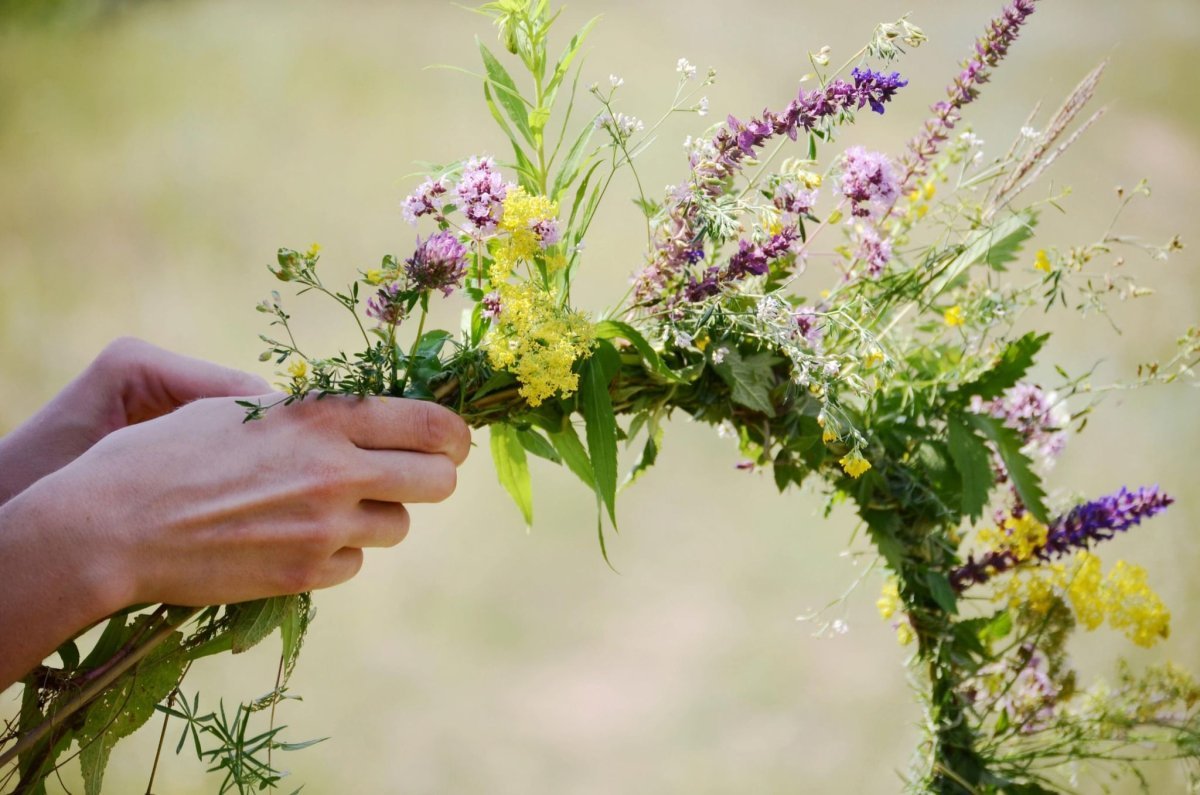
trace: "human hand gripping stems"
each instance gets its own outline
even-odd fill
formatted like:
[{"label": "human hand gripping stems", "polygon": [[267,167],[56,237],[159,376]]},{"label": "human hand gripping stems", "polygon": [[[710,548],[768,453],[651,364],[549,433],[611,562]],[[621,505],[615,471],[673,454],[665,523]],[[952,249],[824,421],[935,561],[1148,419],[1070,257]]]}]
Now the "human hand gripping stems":
[{"label": "human hand gripping stems", "polygon": [[[781,490],[806,483],[854,506],[886,576],[877,606],[905,646],[923,699],[925,735],[906,783],[911,792],[1040,793],[1071,790],[1060,774],[1065,764],[1111,765],[1138,776],[1146,758],[1200,759],[1200,686],[1176,665],[1123,670],[1116,685],[1083,688],[1065,647],[1072,630],[1107,626],[1146,647],[1168,634],[1171,615],[1140,567],[1120,560],[1106,571],[1094,547],[1169,507],[1172,498],[1153,487],[1082,499],[1047,490],[1045,479],[1072,428],[1080,428],[1103,389],[1061,367],[1054,391],[1033,382],[1034,365],[1049,335],[1017,330],[1037,310],[1103,311],[1106,300],[1143,297],[1147,291],[1105,263],[1121,245],[1162,260],[1182,247],[1177,238],[1155,246],[1115,230],[1122,208],[1148,194],[1144,186],[1117,192],[1117,218],[1092,243],[1025,253],[1043,207],[1063,205],[1065,194],[1022,203],[1030,187],[1103,112],[1082,116],[1104,68],[1093,70],[1038,130],[1031,116],[1008,150],[988,160],[963,117],[1037,8],[1034,0],[1014,0],[989,24],[931,116],[898,159],[857,146],[822,159],[841,127],[866,114],[882,114],[908,83],[888,66],[925,37],[907,18],[878,26],[867,46],[833,69],[827,48],[810,54],[807,82],[787,106],[743,121],[732,116],[687,143],[688,175],[660,200],[646,195],[635,163],[669,118],[710,109],[701,92],[716,79],[680,58],[676,91],[663,117],[647,124],[622,110],[619,75],[581,91],[577,58],[591,22],[554,58],[548,36],[557,13],[535,0],[498,0],[480,9],[495,20],[504,48],[527,76],[522,85],[492,50],[481,43],[483,101],[512,146],[510,162],[477,156],[433,172],[402,205],[410,222],[427,225],[410,257],[388,256],[342,291],[327,286],[319,248],[280,250],[271,271],[285,284],[326,296],[355,319],[363,348],[324,356],[310,350],[278,293],[259,305],[273,326],[263,358],[286,367],[282,394],[240,401],[249,435],[276,415],[334,400],[388,395],[441,403],[488,432],[498,477],[529,523],[533,514],[530,454],[568,467],[596,497],[598,542],[606,558],[605,518],[615,525],[619,442],[642,444],[627,483],[655,464],[668,416],[682,412],[737,439],[744,469],[769,470]],[[204,610],[194,630],[138,668],[155,686],[124,691],[141,706],[176,698],[166,715],[185,722],[202,757],[224,766],[278,746],[274,725],[251,751],[228,740],[204,750],[199,737],[220,733],[177,693],[184,660],[245,647],[281,627],[284,682],[242,714],[280,698],[302,637],[308,602],[295,598]],[[597,318],[577,307],[571,289],[593,217],[622,171],[629,175],[648,249],[623,301]],[[1189,378],[1200,361],[1200,330],[1183,332],[1170,359],[1146,363],[1124,388]],[[468,299],[460,334],[425,328],[430,302],[457,294]],[[86,728],[108,715],[103,701],[59,738],[101,743],[112,734]],[[240,791],[279,778],[268,762],[225,779]],[[50,713],[57,691],[28,687],[43,694],[31,721]]]}]

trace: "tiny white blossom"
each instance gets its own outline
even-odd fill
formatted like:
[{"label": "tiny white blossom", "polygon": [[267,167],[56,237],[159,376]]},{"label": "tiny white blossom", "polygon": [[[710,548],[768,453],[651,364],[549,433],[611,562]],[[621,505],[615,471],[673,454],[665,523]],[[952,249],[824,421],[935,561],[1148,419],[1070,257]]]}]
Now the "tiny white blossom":
[{"label": "tiny white blossom", "polygon": [[1033,127],[1027,126],[1023,126],[1020,130],[1020,136],[1029,140],[1036,140],[1041,137],[1041,133]]},{"label": "tiny white blossom", "polygon": [[724,360],[729,350],[727,347],[722,346],[714,351],[712,355],[712,362],[715,364],[721,364]]},{"label": "tiny white blossom", "polygon": [[706,116],[709,112],[709,100],[707,96],[705,96],[700,99],[699,103],[695,106],[697,114],[700,116]]},{"label": "tiny white blossom", "polygon": [[736,428],[730,420],[723,420],[717,427],[717,433],[720,438],[733,438],[737,436]]},{"label": "tiny white blossom", "polygon": [[827,377],[833,378],[838,376],[840,372],[840,366],[836,360],[830,359],[824,366],[824,371]]},{"label": "tiny white blossom", "polygon": [[691,79],[695,77],[697,72],[696,67],[689,62],[686,58],[680,58],[677,62],[676,71],[683,75],[685,79]]},{"label": "tiny white blossom", "polygon": [[685,332],[677,329],[674,334],[674,342],[677,347],[690,347],[693,342],[693,337]]},{"label": "tiny white blossom", "polygon": [[964,132],[960,134],[959,139],[967,146],[972,148],[977,147],[982,147],[985,142],[972,132]]},{"label": "tiny white blossom", "polygon": [[811,377],[808,369],[805,365],[800,367],[793,369],[791,377],[793,382],[798,386],[805,387],[809,386],[811,382]]},{"label": "tiny white blossom", "polygon": [[624,84],[624,80],[620,77],[614,74],[610,74],[609,81],[612,87],[615,88],[622,86]]},{"label": "tiny white blossom", "polygon": [[832,630],[835,634],[842,635],[846,634],[849,630],[848,624],[843,619],[837,619],[832,622],[831,627]]}]

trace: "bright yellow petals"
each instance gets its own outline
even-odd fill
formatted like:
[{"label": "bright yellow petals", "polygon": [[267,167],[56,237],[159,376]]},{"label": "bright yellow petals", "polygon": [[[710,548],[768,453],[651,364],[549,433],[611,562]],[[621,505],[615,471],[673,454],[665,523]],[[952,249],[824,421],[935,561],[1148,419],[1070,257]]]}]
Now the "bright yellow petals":
[{"label": "bright yellow petals", "polygon": [[922,194],[925,201],[929,201],[936,195],[936,184],[932,181],[926,181],[922,190]]},{"label": "bright yellow petals", "polygon": [[319,243],[313,242],[305,253],[305,257],[308,259],[313,259],[317,257],[321,250],[321,246]]},{"label": "bright yellow petals", "polygon": [[896,628],[897,641],[903,646],[910,645],[915,639],[915,634],[910,624],[905,622],[899,624]]},{"label": "bright yellow petals", "polygon": [[364,280],[369,284],[373,286],[377,286],[383,283],[387,278],[383,271],[379,269],[369,269],[364,275]]},{"label": "bright yellow petals", "polygon": [[1010,515],[1005,519],[999,528],[986,528],[978,532],[977,536],[979,541],[995,552],[1010,551],[1018,564],[1029,561],[1037,550],[1041,549],[1046,543],[1049,531],[1048,527],[1035,519],[1032,515],[1027,512],[1016,519]]},{"label": "bright yellow petals", "polygon": [[881,350],[877,348],[872,348],[863,359],[865,368],[872,368],[884,361],[885,356]]},{"label": "bright yellow petals", "polygon": [[880,596],[876,602],[877,609],[882,619],[885,620],[891,619],[901,608],[901,602],[898,588],[898,584],[895,578],[891,578],[884,585]]},{"label": "bright yellow petals", "polygon": [[863,474],[872,468],[870,462],[865,459],[857,449],[847,455],[842,457],[839,461],[844,471],[855,480]]},{"label": "bright yellow petals", "polygon": [[822,434],[822,441],[827,444],[836,441],[839,437],[837,432],[831,428],[826,428]]},{"label": "bright yellow petals", "polygon": [[1052,270],[1052,265],[1045,249],[1040,249],[1036,252],[1034,264],[1036,270],[1048,273]]},{"label": "bright yellow petals", "polygon": [[[507,280],[519,263],[532,261],[543,249],[543,242],[537,231],[538,223],[555,221],[558,210],[557,204],[544,196],[531,196],[520,186],[509,190],[503,203],[503,211],[498,227],[500,235],[493,251],[494,261],[489,275],[494,285]],[[565,264],[565,259],[561,257],[550,257],[545,261],[548,268],[554,269]]]},{"label": "bright yellow petals", "polygon": [[578,374],[573,371],[574,363],[591,351],[594,341],[593,327],[587,317],[581,313],[559,306],[554,296],[531,283],[505,284],[499,286],[501,313],[484,343],[489,361],[493,367],[514,373],[520,383],[520,393],[532,407],[557,393],[568,396],[578,388]]},{"label": "bright yellow petals", "polygon": [[954,327],[963,326],[965,319],[962,309],[960,305],[956,305],[944,311],[944,321],[947,326]]},{"label": "bright yellow petals", "polygon": [[288,374],[295,380],[299,381],[305,379],[308,373],[308,365],[306,360],[302,359],[298,359],[293,361],[288,365],[287,370]]}]

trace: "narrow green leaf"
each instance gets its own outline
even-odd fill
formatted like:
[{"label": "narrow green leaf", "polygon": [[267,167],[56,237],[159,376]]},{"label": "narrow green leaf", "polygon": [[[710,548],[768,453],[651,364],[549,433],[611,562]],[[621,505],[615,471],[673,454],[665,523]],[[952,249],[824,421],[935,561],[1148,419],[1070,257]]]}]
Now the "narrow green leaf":
[{"label": "narrow green leaf", "polygon": [[1045,494],[1038,476],[1033,470],[1031,461],[1022,451],[1023,441],[1016,431],[1004,425],[997,419],[988,415],[971,413],[964,415],[968,422],[994,444],[1006,468],[1008,475],[1022,502],[1034,517],[1045,524],[1049,522],[1045,502]]},{"label": "narrow green leaf", "polygon": [[984,441],[966,423],[960,415],[951,415],[947,420],[949,453],[961,478],[961,511],[976,521],[981,515],[995,481],[989,452]]},{"label": "narrow green leaf", "polygon": [[926,572],[925,578],[934,601],[947,613],[953,615],[957,613],[957,605],[958,597],[945,573],[930,570]]},{"label": "narrow green leaf", "polygon": [[495,88],[497,100],[523,138],[533,147],[535,140],[530,126],[527,107],[531,104],[522,97],[512,77],[487,46],[477,39],[478,45],[483,61],[488,83]]},{"label": "narrow green leaf", "polygon": [[744,358],[736,348],[730,348],[721,363],[713,365],[716,372],[731,388],[733,401],[771,417],[775,416],[775,410],[770,397],[770,392],[773,385],[772,368],[779,360],[771,354],[766,352],[757,353]]},{"label": "narrow green leaf", "polygon": [[550,198],[557,201],[563,191],[567,190],[586,166],[588,161],[584,156],[595,128],[593,122],[594,117],[585,125],[569,151],[554,180]]},{"label": "narrow green leaf", "polygon": [[550,433],[550,437],[555,447],[570,470],[591,490],[595,491],[595,480],[590,459],[569,417],[563,420],[563,429]]},{"label": "narrow green leaf", "polygon": [[629,486],[641,477],[649,468],[655,464],[664,438],[664,431],[659,422],[655,421],[650,424],[645,443],[641,454],[628,474],[622,484],[622,488]]},{"label": "narrow green leaf", "polygon": [[620,338],[629,341],[642,357],[648,370],[671,382],[682,382],[681,378],[673,371],[664,365],[658,353],[642,334],[626,322],[614,320],[602,320],[595,325],[596,336],[601,339],[611,339]]},{"label": "narrow green leaf", "polygon": [[506,424],[499,423],[491,425],[491,450],[499,481],[519,508],[528,527],[532,527],[533,515],[532,490],[525,449],[522,445],[515,428]]},{"label": "narrow green leaf", "polygon": [[926,294],[926,301],[932,301],[946,289],[956,279],[971,267],[982,262],[991,264],[1006,256],[1011,257],[1020,244],[1031,236],[1036,219],[1036,212],[1026,209],[1008,216],[990,227],[975,232],[968,240],[961,251],[947,262],[935,278]]},{"label": "narrow green leaf", "polygon": [[524,449],[532,454],[557,464],[562,464],[562,458],[551,442],[546,439],[542,434],[532,429],[517,429],[516,433]]},{"label": "narrow green leaf", "polygon": [[599,499],[607,509],[612,523],[616,527],[615,500],[617,481],[617,425],[609,391],[609,386],[620,365],[619,355],[609,342],[601,340],[592,356],[583,366],[579,390],[590,459],[592,463],[596,491]]},{"label": "narrow green leaf", "polygon": [[582,44],[600,17],[596,16],[589,20],[569,41],[557,63],[553,74],[546,87],[547,104],[552,104],[557,91],[563,81],[570,70],[571,65],[577,55]]}]

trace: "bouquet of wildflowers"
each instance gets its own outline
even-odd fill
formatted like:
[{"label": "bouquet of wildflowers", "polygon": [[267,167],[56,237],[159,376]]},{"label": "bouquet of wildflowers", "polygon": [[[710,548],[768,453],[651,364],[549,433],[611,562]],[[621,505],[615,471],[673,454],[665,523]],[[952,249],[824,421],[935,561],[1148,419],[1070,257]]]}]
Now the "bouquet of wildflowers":
[{"label": "bouquet of wildflowers", "polygon": [[[1150,245],[1116,230],[1121,208],[1148,195],[1146,185],[1117,193],[1114,223],[1090,243],[1030,249],[1040,213],[1062,197],[1029,198],[1040,177],[1104,111],[1086,112],[1104,68],[1092,70],[1049,118],[1030,117],[1000,155],[986,155],[964,116],[1037,8],[1034,0],[1014,0],[987,26],[926,123],[897,154],[835,147],[840,127],[879,118],[908,85],[893,63],[925,37],[907,18],[877,26],[867,46],[833,69],[828,48],[811,54],[812,80],[783,106],[744,120],[733,116],[688,140],[682,180],[662,197],[645,194],[636,164],[666,117],[709,112],[702,90],[716,79],[681,58],[676,96],[659,120],[648,124],[620,110],[620,78],[582,89],[577,58],[592,22],[553,51],[548,0],[497,0],[479,9],[497,25],[503,53],[481,44],[483,103],[513,147],[503,158],[475,155],[431,172],[403,202],[403,215],[418,228],[411,254],[387,256],[343,291],[322,282],[319,248],[280,250],[272,272],[300,292],[322,292],[354,318],[363,342],[353,353],[303,349],[278,293],[258,306],[272,322],[263,357],[285,368],[283,404],[333,394],[400,396],[438,401],[489,432],[496,473],[528,523],[533,521],[530,455],[569,468],[595,497],[600,553],[619,489],[655,463],[670,415],[687,415],[737,439],[746,469],[770,470],[780,490],[808,484],[854,503],[884,571],[877,607],[904,646],[925,707],[925,734],[907,781],[912,792],[1036,794],[1071,790],[1088,763],[1133,774],[1145,759],[1179,759],[1195,774],[1200,754],[1200,684],[1179,667],[1121,668],[1117,682],[1082,683],[1065,649],[1072,632],[1106,627],[1145,648],[1168,636],[1171,614],[1136,563],[1102,560],[1102,543],[1169,508],[1173,498],[1153,486],[1075,497],[1049,490],[1046,478],[1073,430],[1081,429],[1099,390],[1061,368],[1053,392],[1029,374],[1049,335],[1027,330],[1035,310],[1103,311],[1106,302],[1150,292],[1120,275],[1119,247],[1163,259],[1182,244]],[[115,617],[89,658],[63,653],[64,665],[28,682],[16,747],[22,792],[31,792],[72,740],[79,742],[89,794],[99,791],[108,748],[159,710],[182,723],[198,754],[225,775],[222,792],[276,785],[270,751],[291,749],[275,727],[248,733],[251,715],[284,697],[310,615],[310,598],[304,595],[194,611],[164,606],[150,615]],[[605,310],[571,293],[591,223],[619,172],[631,172],[648,248],[621,303]],[[278,627],[284,642],[278,683],[258,702],[207,715],[179,687],[192,659],[255,645]],[[1190,374],[1200,357],[1200,331],[1192,327],[1169,357],[1145,365],[1127,386],[1170,382]],[[458,331],[426,328],[431,301],[460,301],[464,318]],[[641,452],[622,482],[617,455],[622,443]],[[269,419],[271,404],[246,403],[247,420]]]}]

